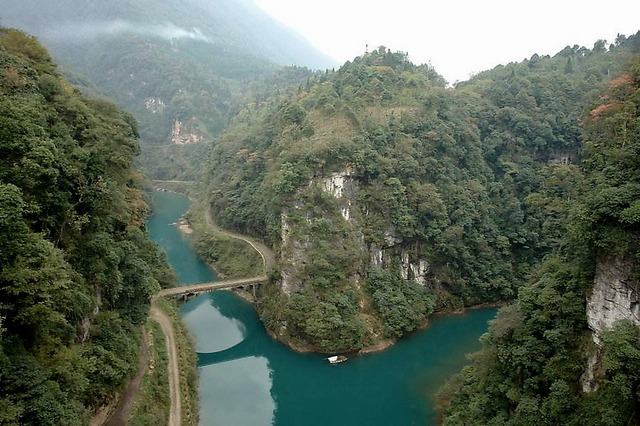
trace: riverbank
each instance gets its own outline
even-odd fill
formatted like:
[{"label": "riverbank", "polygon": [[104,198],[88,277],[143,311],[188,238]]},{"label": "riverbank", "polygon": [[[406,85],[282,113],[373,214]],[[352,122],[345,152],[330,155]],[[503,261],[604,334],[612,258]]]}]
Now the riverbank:
[{"label": "riverbank", "polygon": [[[181,233],[189,238],[194,249],[205,263],[221,278],[238,278],[254,276],[267,272],[275,266],[275,255],[269,248],[250,237],[222,229],[216,225],[202,202],[193,202],[188,211],[175,225]],[[287,337],[278,335],[271,330],[264,329],[270,337],[298,353],[325,353],[314,347]],[[381,339],[374,344],[351,352],[353,354],[369,354],[383,351],[393,346],[399,340],[395,338]],[[234,290],[235,295],[247,302],[255,305],[256,301],[254,294],[241,290]],[[327,355],[335,352],[326,352]]]},{"label": "riverbank", "polygon": [[141,328],[142,332],[137,373],[129,381],[123,393],[118,395],[106,406],[101,409],[89,423],[93,426],[146,425],[197,426],[199,418],[198,400],[197,357],[192,339],[184,325],[180,321],[175,301],[169,301],[162,299],[153,299],[146,325]]},{"label": "riverbank", "polygon": [[[427,330],[432,324],[432,320],[439,318],[444,318],[467,315],[467,313],[479,310],[503,307],[513,302],[512,300],[503,301],[488,303],[483,303],[452,310],[441,310],[433,313],[418,327],[399,338],[393,337],[380,340],[373,344],[364,347],[358,350],[325,352],[301,342],[290,339],[285,336],[280,336],[270,330],[266,330],[267,334],[273,339],[283,344],[293,351],[302,354],[316,353],[329,355],[340,354],[345,354],[353,356],[376,354],[388,350],[398,343],[400,340],[408,338],[414,334]],[[250,297],[245,297],[239,296],[249,303],[254,303]]]},{"label": "riverbank", "polygon": [[506,306],[510,304],[514,301],[512,298],[508,300],[482,303],[474,305],[466,306],[461,308],[453,309],[444,309],[434,312],[431,316],[432,318],[449,316],[454,315],[463,315],[470,311],[482,309],[496,308],[500,308]]},{"label": "riverbank", "polygon": [[194,250],[198,255],[203,262],[210,268],[219,279],[225,279],[229,278],[226,274],[221,271],[214,263],[205,259],[205,253],[200,251],[196,249],[195,245],[195,241],[205,237],[200,234],[194,234],[194,230],[191,224],[187,218],[183,216],[178,221],[173,223],[172,225],[177,227],[178,230],[181,234],[190,239],[190,244]]},{"label": "riverbank", "polygon": [[[161,189],[166,192],[174,192],[187,197],[191,200],[192,204],[188,211],[176,224],[180,232],[191,240],[192,246],[205,263],[221,278],[238,278],[259,275],[261,264],[266,272],[275,265],[275,258],[273,252],[265,246],[255,242],[252,238],[219,228],[213,221],[204,203],[200,201],[196,201],[187,195],[190,191],[183,186],[181,193],[174,188]],[[502,307],[512,302],[509,300],[491,303],[485,303],[454,309],[442,309],[433,313],[416,329],[406,334],[403,338],[421,330],[427,329],[430,325],[431,319],[454,315],[463,315],[469,311],[488,308]],[[312,346],[284,335],[280,335],[270,330],[266,330],[270,337],[299,353],[320,353],[333,354],[342,352],[323,352]],[[400,339],[393,337],[379,340],[372,344],[351,352],[359,354],[371,354],[384,351],[394,346]],[[236,295],[249,303],[255,304],[256,300],[253,294],[243,291],[235,291]]]},{"label": "riverbank", "polygon": [[506,301],[502,301],[490,303],[483,303],[469,306],[453,310],[448,310],[444,309],[433,313],[418,327],[414,330],[406,334],[400,338],[391,338],[378,342],[377,344],[366,347],[360,350],[358,354],[370,354],[384,351],[394,346],[400,339],[409,337],[413,334],[420,332],[427,329],[431,326],[433,319],[440,318],[445,318],[455,316],[464,315],[470,312],[478,310],[496,308],[500,308],[512,303],[512,299]]},{"label": "riverbank", "polygon": [[[169,380],[169,383],[177,381],[173,392],[178,400],[173,402],[172,405],[177,405],[179,409],[176,415],[180,420],[169,421],[169,424],[177,424],[197,426],[199,421],[198,375],[197,368],[197,355],[195,351],[195,345],[189,331],[180,319],[177,305],[174,299],[170,301],[162,298],[157,298],[154,302],[154,308],[158,310],[152,313],[154,320],[161,326],[166,339],[167,357],[169,361],[168,375],[173,375],[173,380]],[[176,357],[172,365],[171,356]]]},{"label": "riverbank", "polygon": [[[261,249],[248,237],[224,230],[215,225],[204,205],[200,203],[194,202],[186,215],[176,224],[181,232],[192,240],[194,249],[207,264],[222,278],[228,278],[230,273],[232,278],[237,278],[257,275],[256,254],[260,254],[266,270],[267,255],[271,262],[271,268],[275,263],[275,259],[271,250],[267,248]],[[279,335],[271,330],[266,330],[267,334],[273,339],[283,344],[297,353],[321,353],[325,354],[348,353],[361,355],[377,353],[387,350],[395,345],[401,339],[393,337],[381,339],[372,344],[358,350],[325,352],[304,342],[296,340],[284,335]],[[407,333],[403,338],[407,337],[412,334],[428,328],[433,318],[455,315],[463,315],[468,311],[486,308],[501,307],[511,302],[509,300],[493,303],[486,303],[455,309],[444,309],[431,314],[421,325],[411,332]],[[207,249],[217,244],[223,246],[235,243],[239,245],[236,250],[222,250],[233,259],[231,268],[227,265],[223,258],[219,260],[213,260]],[[256,300],[253,294],[245,291],[233,291],[236,295],[251,304],[255,304]],[[249,267],[241,261],[245,256],[254,258]]]},{"label": "riverbank", "polygon": [[[282,426],[297,425],[302,417],[309,426],[319,426],[329,423],[344,424],[429,424],[434,415],[430,399],[435,390],[466,363],[465,354],[478,350],[478,338],[486,329],[486,322],[494,316],[495,310],[475,310],[467,315],[454,315],[433,321],[425,330],[400,340],[393,350],[384,351],[378,346],[373,356],[354,356],[350,361],[339,366],[329,366],[324,356],[312,353],[301,356],[267,333],[254,307],[229,292],[212,292],[190,300],[180,307],[180,321],[187,325],[197,340],[201,406],[199,414],[202,424],[276,424]],[[158,207],[156,216],[149,221],[149,230],[155,241],[163,246],[181,284],[215,281],[210,269],[199,259],[173,222],[177,222],[189,205],[186,199],[172,194],[157,193]],[[277,288],[273,285],[261,288],[262,292]]]},{"label": "riverbank", "polygon": [[220,278],[242,278],[262,275],[264,270],[264,262],[261,253],[249,244],[231,233],[209,225],[207,218],[208,213],[203,202],[194,202],[186,214],[177,225],[180,231],[189,238],[193,248],[203,261],[211,267]]}]

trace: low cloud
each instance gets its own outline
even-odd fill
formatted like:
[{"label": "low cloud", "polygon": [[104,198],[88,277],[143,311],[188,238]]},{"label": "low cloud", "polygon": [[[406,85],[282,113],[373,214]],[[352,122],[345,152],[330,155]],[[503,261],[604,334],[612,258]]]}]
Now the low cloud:
[{"label": "low cloud", "polygon": [[175,25],[171,23],[159,24],[144,24],[121,20],[114,20],[108,21],[78,24],[68,24],[52,28],[48,28],[43,31],[43,36],[51,40],[60,42],[69,41],[91,41],[98,37],[125,34],[134,34],[161,38],[170,41],[175,40],[188,39],[211,43],[214,41],[208,36],[204,34],[197,28],[186,29]]}]

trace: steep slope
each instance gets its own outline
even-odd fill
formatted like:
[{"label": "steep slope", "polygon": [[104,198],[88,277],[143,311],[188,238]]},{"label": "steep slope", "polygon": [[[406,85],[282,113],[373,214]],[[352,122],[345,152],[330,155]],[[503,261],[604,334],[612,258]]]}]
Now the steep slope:
[{"label": "steep slope", "polygon": [[513,298],[533,266],[555,245],[564,231],[562,197],[569,197],[579,176],[575,163],[580,143],[578,117],[600,83],[625,60],[638,37],[623,38],[609,49],[570,48],[551,58],[534,56],[528,61],[496,68],[450,90],[433,69],[408,63],[404,55],[380,48],[347,64],[336,72],[315,77],[279,96],[247,107],[213,148],[208,169],[211,205],[215,218],[226,226],[261,235],[280,250],[277,279],[258,304],[265,325],[283,339],[327,351],[352,350],[416,329],[432,311]]},{"label": "steep slope", "polygon": [[3,24],[26,30],[38,36],[56,59],[75,72],[70,77],[83,80],[76,72],[86,75],[102,93],[135,116],[139,120],[145,169],[152,177],[170,179],[190,169],[189,164],[202,158],[203,145],[227,126],[229,120],[246,101],[250,100],[257,87],[284,65],[296,65],[317,68],[334,67],[333,61],[318,52],[298,35],[269,17],[250,1],[220,0],[211,1],[197,0],[180,1],[134,0],[111,2],[68,0],[53,3],[41,0],[6,0],[1,15]]},{"label": "steep slope", "polygon": [[59,75],[46,50],[34,39],[14,30],[0,29],[0,298],[0,417],[2,424],[72,425],[85,424],[93,411],[122,388],[126,379],[136,368],[140,338],[138,327],[146,319],[151,294],[170,284],[173,278],[163,256],[143,231],[146,209],[139,187],[141,177],[132,168],[131,162],[138,151],[136,122],[131,115],[121,112],[112,104],[83,97]]},{"label": "steep slope", "polygon": [[188,39],[204,42],[199,52],[209,56],[203,60],[227,76],[233,76],[238,70],[216,63],[216,57],[224,59],[224,50],[229,58],[236,55],[240,58],[256,57],[285,66],[292,65],[321,69],[335,67],[335,61],[320,53],[301,36],[283,25],[265,13],[250,0],[195,0],[181,1],[133,0],[110,2],[64,0],[54,3],[36,0],[7,3],[2,15],[5,25],[20,25],[45,40],[56,43],[73,42],[79,45],[104,35],[114,35],[127,33],[169,39]]},{"label": "steep slope", "polygon": [[[463,372],[441,395],[454,395],[451,406],[446,410],[446,425],[495,424],[634,425],[640,423],[637,411],[640,401],[640,335],[638,261],[640,234],[638,210],[640,203],[638,151],[640,144],[640,56],[636,56],[622,74],[608,83],[608,88],[583,116],[584,127],[581,178],[568,203],[570,214],[566,219],[567,234],[561,245],[534,275],[531,284],[521,288],[516,303],[502,310],[484,340],[484,349],[474,357],[474,364]],[[637,41],[633,50],[640,55]]]}]

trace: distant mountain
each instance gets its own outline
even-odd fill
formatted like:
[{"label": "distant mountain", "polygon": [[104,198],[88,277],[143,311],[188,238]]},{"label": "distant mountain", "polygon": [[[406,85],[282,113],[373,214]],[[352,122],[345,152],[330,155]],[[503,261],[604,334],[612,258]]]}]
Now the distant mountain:
[{"label": "distant mountain", "polygon": [[250,0],[119,0],[106,2],[75,0],[63,0],[52,2],[37,0],[8,0],[0,14],[3,24],[17,27],[42,38],[47,43],[80,45],[90,43],[101,36],[131,34],[168,40],[191,40],[208,44],[211,49],[209,53],[243,54],[272,61],[281,65],[293,65],[319,69],[336,67],[336,61],[319,52],[305,39],[297,33],[269,16]]},{"label": "distant mountain", "polygon": [[50,51],[56,60],[72,71],[66,74],[71,81],[89,88],[96,88],[119,105],[135,115],[139,121],[143,146],[168,144],[181,145],[209,141],[223,129],[254,87],[286,64],[324,69],[333,67],[335,62],[315,49],[302,37],[270,17],[249,0],[117,0],[106,2],[91,0],[63,0],[52,2],[41,0],[4,0],[0,18],[3,25],[19,28],[37,36]]}]

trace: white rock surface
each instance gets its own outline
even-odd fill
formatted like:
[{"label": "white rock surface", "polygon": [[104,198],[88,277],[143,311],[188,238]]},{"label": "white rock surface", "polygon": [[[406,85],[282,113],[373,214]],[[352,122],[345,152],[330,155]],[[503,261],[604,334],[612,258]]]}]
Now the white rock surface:
[{"label": "white rock surface", "polygon": [[628,320],[640,328],[640,314],[639,283],[631,278],[632,274],[632,267],[630,262],[625,262],[620,259],[615,259],[604,262],[598,262],[592,292],[587,298],[586,310],[588,324],[593,332],[593,340],[599,347],[601,333],[605,330],[610,329],[617,320]]},{"label": "white rock surface", "polygon": [[424,286],[426,285],[426,276],[429,270],[429,263],[425,260],[419,259],[417,263],[411,262],[409,254],[407,251],[402,251],[400,257],[401,257],[400,272],[401,277],[406,280],[411,279],[415,280],[419,285]]},{"label": "white rock surface", "polygon": [[640,283],[632,278],[633,274],[634,262],[623,258],[612,259],[599,261],[597,265],[593,288],[586,301],[586,313],[588,326],[593,332],[592,337],[596,347],[589,355],[585,372],[581,377],[582,392],[588,393],[597,390],[596,375],[601,356],[600,352],[602,332],[612,328],[615,322],[619,320],[628,320],[640,328],[640,305],[639,301]]},{"label": "white rock surface", "polygon": [[164,101],[160,98],[154,97],[153,98],[149,98],[145,99],[145,106],[147,110],[154,114],[159,113],[163,111],[166,105]]},{"label": "white rock surface", "polygon": [[384,254],[383,250],[379,248],[374,244],[372,244],[370,249],[371,259],[371,265],[379,267],[383,267],[383,262]]},{"label": "white rock surface", "polygon": [[349,188],[351,188],[351,192],[355,191],[354,184],[352,177],[352,170],[347,168],[347,169],[341,172],[337,172],[333,173],[327,177],[322,178],[322,187],[323,191],[331,195],[335,198],[340,200],[346,197],[346,200],[341,200],[345,203],[341,207],[341,214],[344,220],[349,221],[351,217],[351,209],[352,203],[349,197]]},{"label": "white rock surface", "polygon": [[429,264],[426,260],[420,259],[417,265],[413,263],[410,263],[411,276],[419,285],[424,286],[426,285],[426,276],[429,270]]},{"label": "white rock surface", "polygon": [[409,271],[410,267],[409,256],[408,252],[402,250],[401,255],[401,268],[400,273],[401,277],[405,280],[409,280]]},{"label": "white rock surface", "polygon": [[340,198],[344,195],[345,183],[345,179],[350,178],[351,174],[345,171],[346,172],[338,172],[334,173],[327,177],[323,178],[323,187],[324,191],[330,194],[336,198]]},{"label": "white rock surface", "polygon": [[195,133],[185,133],[182,128],[183,128],[183,123],[179,120],[175,119],[172,129],[171,141],[173,144],[180,145],[195,143],[199,142],[203,139],[201,136]]}]

